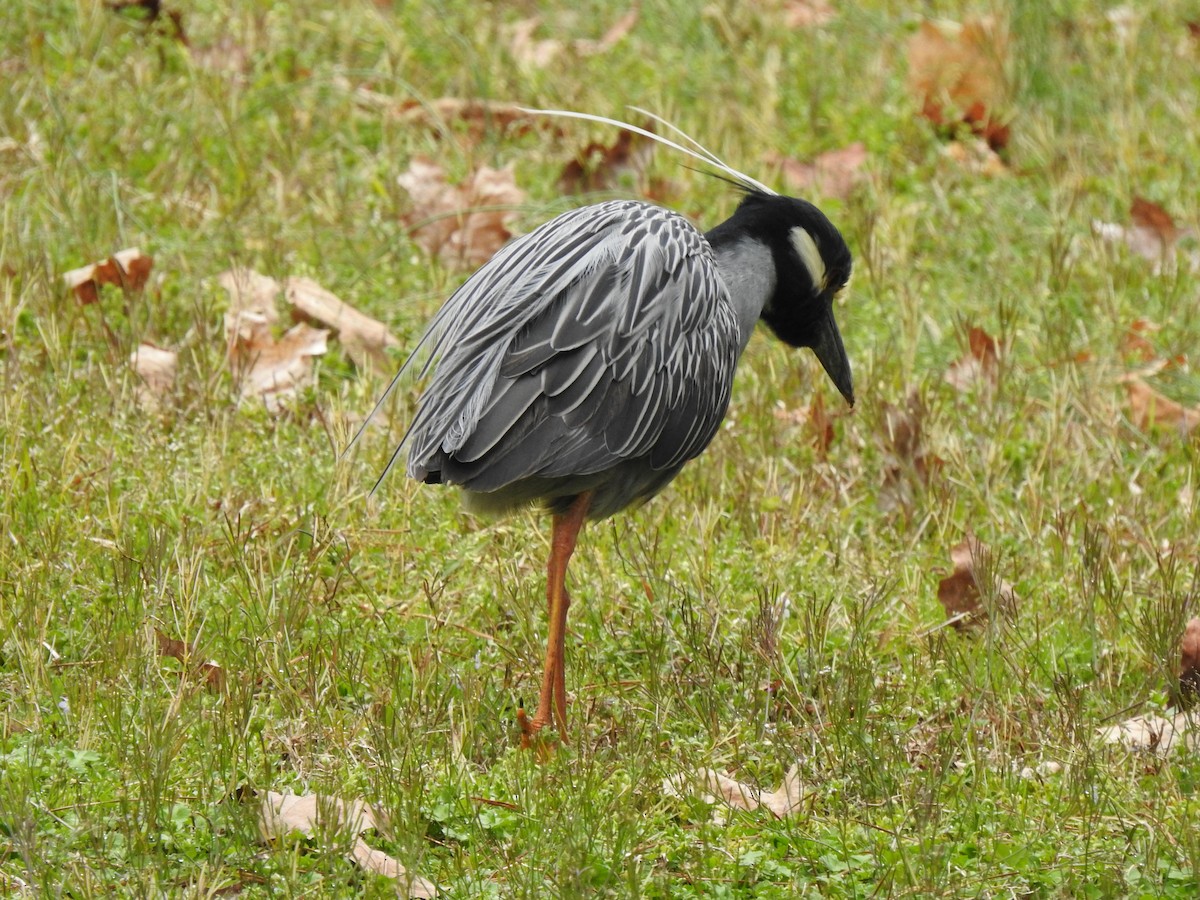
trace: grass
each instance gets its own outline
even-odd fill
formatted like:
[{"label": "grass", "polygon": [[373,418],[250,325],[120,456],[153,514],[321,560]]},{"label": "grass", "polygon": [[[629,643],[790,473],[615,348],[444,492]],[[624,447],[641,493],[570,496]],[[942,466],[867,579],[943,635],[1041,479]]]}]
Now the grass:
[{"label": "grass", "polygon": [[[1195,2],[1170,0],[1136,11],[1125,34],[1096,2],[925,3],[922,14],[956,18],[991,10],[1013,28],[1013,175],[986,179],[952,163],[904,84],[906,42],[919,20],[908,4],[850,4],[818,31],[784,31],[754,4],[644,3],[634,32],[606,53],[529,69],[513,63],[501,28],[541,7],[519,4],[176,3],[192,48],[231,42],[248,53],[244,69],[197,65],[167,19],[147,23],[89,0],[49,0],[0,12],[0,485],[0,892],[66,895],[390,895],[393,886],[358,871],[335,844],[313,839],[262,846],[246,790],[315,791],[378,803],[392,827],[371,841],[454,896],[1194,896],[1200,883],[1196,757],[1134,757],[1099,744],[1096,728],[1168,702],[1183,622],[1197,611],[1195,440],[1132,426],[1123,408],[1121,343],[1135,318],[1153,319],[1158,354],[1191,358],[1200,335],[1196,283],[1093,239],[1091,221],[1121,222],[1138,193],[1194,226],[1200,145]],[[545,524],[532,514],[489,526],[460,515],[454,493],[393,478],[374,502],[365,499],[412,407],[406,396],[351,460],[336,457],[386,381],[357,371],[336,347],[319,361],[316,382],[278,419],[237,398],[224,358],[218,273],[237,262],[273,275],[306,274],[389,325],[407,346],[466,271],[429,259],[408,236],[397,174],[422,153],[461,176],[477,165],[512,163],[531,200],[518,213],[523,230],[578,201],[559,197],[554,181],[578,146],[614,135],[598,127],[443,138],[352,102],[346,81],[404,100],[479,96],[620,115],[626,102],[658,110],[741,169],[766,180],[768,149],[804,159],[861,139],[871,153],[869,182],[849,200],[822,202],[856,253],[858,274],[839,313],[861,400],[823,455],[803,428],[775,414],[836,396],[811,359],[756,336],[743,359],[728,422],[706,454],[650,505],[589,529],[573,565],[568,665],[573,741],[543,764],[516,749],[515,705],[535,700],[543,651]],[[936,586],[968,530],[992,547],[994,574],[1016,586],[1022,609],[971,637],[944,627]],[[664,793],[663,779],[709,767],[771,789],[796,761],[808,793],[796,816],[735,812]],[[78,308],[60,274],[132,244],[156,258],[147,291]],[[941,461],[926,484],[902,463],[903,502],[888,504],[887,408],[921,398],[924,449]],[[140,410],[128,354],[143,339],[181,351],[176,390],[159,414]],[[677,184],[669,204],[709,226],[731,211],[736,195],[659,152],[654,170]],[[960,393],[942,380],[976,324],[1006,347],[997,384]],[[618,12],[590,0],[547,10],[541,36],[596,37]],[[223,689],[156,651],[156,627],[224,668]],[[1158,386],[1182,403],[1200,401],[1186,365]],[[1031,780],[1019,772],[1051,761],[1063,771]]]}]

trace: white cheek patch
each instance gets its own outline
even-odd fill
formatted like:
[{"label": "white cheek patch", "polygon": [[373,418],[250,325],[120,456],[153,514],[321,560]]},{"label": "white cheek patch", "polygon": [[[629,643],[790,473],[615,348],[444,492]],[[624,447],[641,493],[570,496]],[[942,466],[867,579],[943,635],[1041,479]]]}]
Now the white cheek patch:
[{"label": "white cheek patch", "polygon": [[801,226],[797,226],[791,229],[790,238],[798,256],[808,272],[813,283],[819,292],[823,292],[827,285],[827,276],[825,264],[815,241],[811,234]]}]

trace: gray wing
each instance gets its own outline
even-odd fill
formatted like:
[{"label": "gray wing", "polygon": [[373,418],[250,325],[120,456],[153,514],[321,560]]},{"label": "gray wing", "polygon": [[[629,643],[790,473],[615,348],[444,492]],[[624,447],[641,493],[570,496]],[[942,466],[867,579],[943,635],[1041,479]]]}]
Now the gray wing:
[{"label": "gray wing", "polygon": [[570,211],[508,245],[465,283],[436,316],[421,344],[432,342],[430,363],[437,366],[401,448],[409,446],[408,473],[416,478],[447,481],[481,492],[493,491],[527,478],[556,479],[599,473],[633,459],[648,461],[652,470],[676,470],[708,445],[727,409],[740,342],[727,290],[717,271],[711,247],[698,230],[678,214],[641,202],[617,201]]}]

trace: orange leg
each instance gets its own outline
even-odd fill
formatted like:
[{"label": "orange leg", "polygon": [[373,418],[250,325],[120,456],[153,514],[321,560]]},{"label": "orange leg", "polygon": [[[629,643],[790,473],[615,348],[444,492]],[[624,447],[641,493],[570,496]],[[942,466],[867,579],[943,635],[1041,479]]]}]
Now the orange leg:
[{"label": "orange leg", "polygon": [[566,736],[565,643],[567,613],[570,602],[565,586],[566,571],[591,501],[591,492],[586,492],[579,495],[564,514],[553,516],[552,547],[547,569],[547,598],[549,617],[549,633],[544,674],[537,710],[531,722],[521,719],[523,734],[523,745],[528,745],[531,737],[555,718],[562,738]]}]

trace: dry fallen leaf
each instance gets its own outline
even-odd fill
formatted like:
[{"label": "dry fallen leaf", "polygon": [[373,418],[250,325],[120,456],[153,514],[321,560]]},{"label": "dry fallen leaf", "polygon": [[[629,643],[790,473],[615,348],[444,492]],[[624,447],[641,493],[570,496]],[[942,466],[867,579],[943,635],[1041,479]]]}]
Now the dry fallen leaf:
[{"label": "dry fallen leaf", "polygon": [[515,183],[512,165],[497,169],[485,166],[478,169],[461,185],[448,185],[443,168],[428,160],[417,157],[397,180],[412,197],[414,209],[406,218],[411,227],[414,239],[429,252],[444,260],[472,266],[483,264],[513,236],[509,226],[516,215],[512,208],[524,202],[525,194]]},{"label": "dry fallen leaf", "polygon": [[177,355],[175,351],[163,349],[151,344],[143,342],[131,353],[130,362],[140,380],[137,387],[136,398],[139,405],[144,409],[152,411],[159,407],[161,399],[167,396],[173,390],[177,366]]},{"label": "dry fallen leaf", "polygon": [[944,376],[945,381],[960,391],[968,391],[977,383],[987,387],[996,385],[999,373],[999,354],[997,341],[981,328],[972,325],[968,333],[968,351],[949,367]]},{"label": "dry fallen leaf", "polygon": [[258,397],[263,399],[268,409],[273,413],[281,410],[283,401],[311,382],[314,358],[327,352],[328,331],[300,323],[289,329],[277,342],[268,332],[248,341],[237,340],[230,349],[230,363],[233,374],[240,387],[240,394],[243,399]]},{"label": "dry fallen leaf", "polygon": [[1009,169],[1001,158],[986,141],[980,138],[973,138],[968,140],[954,140],[945,145],[942,151],[944,156],[971,174],[986,177],[1000,177],[1009,174]]},{"label": "dry fallen leaf", "polygon": [[811,163],[800,162],[773,151],[766,155],[765,160],[768,164],[779,166],[785,183],[790,191],[801,194],[813,194],[820,197],[847,199],[858,184],[864,180],[863,166],[867,160],[868,154],[864,144],[859,141],[841,149],[826,152],[815,157]]},{"label": "dry fallen leaf", "polygon": [[[951,549],[950,555],[955,571],[939,581],[938,598],[946,613],[949,622],[960,632],[983,622],[998,612],[1010,616],[1015,614],[1019,600],[1010,584],[990,573],[992,557],[985,545],[973,536],[969,536]],[[981,578],[991,581],[994,586],[991,591],[981,591]],[[990,600],[984,598],[990,594]]]},{"label": "dry fallen leaf", "polygon": [[1129,375],[1121,379],[1126,386],[1130,420],[1138,429],[1149,430],[1158,425],[1176,429],[1182,433],[1188,433],[1200,423],[1200,409],[1187,408],[1155,391],[1139,375]]},{"label": "dry fallen leaf", "polygon": [[884,404],[884,476],[878,500],[880,511],[887,512],[911,506],[915,499],[917,490],[929,484],[931,478],[944,464],[942,459],[926,450],[923,437],[926,408],[918,392],[913,390],[904,406]]},{"label": "dry fallen leaf", "polygon": [[172,638],[159,629],[154,628],[158,655],[175,659],[183,665],[186,669],[194,665],[195,672],[202,677],[208,687],[219,690],[224,685],[224,671],[220,665],[213,661],[195,663],[196,655],[194,646],[178,639]]},{"label": "dry fallen leaf", "polygon": [[[622,129],[611,147],[592,142],[564,167],[558,179],[559,190],[564,193],[583,193],[638,189],[642,187],[655,145],[653,140]],[[647,130],[654,130],[646,125]]]},{"label": "dry fallen leaf", "polygon": [[259,820],[260,833],[264,842],[278,840],[293,832],[312,837],[323,832],[344,832],[354,837],[355,841],[347,855],[364,870],[394,879],[401,896],[412,898],[431,898],[436,896],[437,888],[433,883],[406,870],[398,861],[381,851],[371,848],[361,836],[364,831],[378,830],[377,818],[371,808],[361,800],[343,801],[335,797],[325,797],[313,794],[287,795],[268,790],[262,796]]},{"label": "dry fallen leaf", "polygon": [[270,412],[277,413],[282,409],[282,401],[312,381],[312,359],[327,352],[328,331],[312,327],[304,322],[295,325],[276,341],[272,329],[279,317],[274,300],[282,288],[277,280],[248,269],[234,269],[220,274],[216,279],[230,294],[230,305],[224,317],[229,364],[243,399],[261,397]]},{"label": "dry fallen leaf", "polygon": [[790,409],[780,404],[774,411],[775,417],[789,425],[803,429],[821,457],[825,457],[836,436],[833,421],[845,414],[841,406],[831,411],[826,408],[822,392],[817,392],[812,402],[805,406]]},{"label": "dry fallen leaf", "polygon": [[788,771],[778,789],[770,792],[764,792],[760,789],[738,781],[712,769],[702,768],[693,775],[679,775],[664,780],[664,793],[670,796],[680,796],[689,788],[706,802],[723,802],[733,808],[750,812],[763,806],[779,818],[783,818],[795,812],[800,808],[805,793],[803,784],[800,780],[798,764],[794,764]]},{"label": "dry fallen leaf", "polygon": [[235,340],[252,341],[268,333],[279,317],[275,301],[281,290],[280,284],[274,279],[251,270],[239,268],[226,271],[217,276],[217,283],[229,293],[230,305],[224,317],[226,339],[231,345]]},{"label": "dry fallen leaf", "polygon": [[303,320],[325,326],[333,330],[356,366],[363,368],[370,358],[383,369],[392,368],[385,352],[388,348],[398,347],[400,342],[382,323],[353,308],[311,279],[302,277],[289,277],[284,282],[284,297],[293,307],[296,314]]},{"label": "dry fallen leaf", "polygon": [[784,25],[789,28],[815,28],[828,23],[838,15],[829,0],[787,0],[782,7]]},{"label": "dry fallen leaf", "polygon": [[1200,251],[1183,252],[1179,245],[1181,240],[1195,235],[1194,228],[1180,228],[1164,207],[1136,195],[1131,205],[1130,216],[1131,224],[1127,226],[1094,220],[1092,224],[1093,233],[1104,241],[1114,244],[1124,244],[1136,255],[1152,263],[1154,272],[1158,273],[1179,261],[1192,273],[1200,272]]},{"label": "dry fallen leaf", "polygon": [[923,21],[908,45],[908,84],[910,90],[922,105],[922,114],[936,125],[951,126],[959,122],[966,124],[995,150],[1002,149],[1009,141],[1009,128],[1002,118],[1008,105],[1008,89],[1005,68],[1008,55],[1008,33],[991,15],[958,23],[947,21]]},{"label": "dry fallen leaf", "polygon": [[1180,666],[1178,676],[1180,690],[1182,694],[1190,699],[1200,692],[1200,617],[1194,617],[1188,621],[1180,646]]},{"label": "dry fallen leaf", "polygon": [[580,39],[565,41],[553,38],[539,39],[533,35],[542,26],[542,17],[536,16],[524,19],[502,28],[502,33],[506,36],[509,50],[514,59],[521,65],[536,68],[545,68],[568,48],[572,58],[591,56],[608,51],[627,36],[636,24],[639,14],[635,6],[621,16],[599,39]]},{"label": "dry fallen leaf", "polygon": [[365,105],[383,110],[394,115],[403,123],[430,128],[437,135],[443,135],[451,122],[466,124],[468,136],[477,143],[487,134],[497,131],[511,131],[518,134],[528,131],[535,122],[557,133],[559,129],[550,117],[532,115],[515,104],[493,100],[444,97],[426,102],[407,100],[397,105],[392,97],[363,88],[350,88],[348,83],[344,86],[351,91],[353,97]]},{"label": "dry fallen leaf", "polygon": [[1127,359],[1138,359],[1144,362],[1149,362],[1156,359],[1158,355],[1153,344],[1148,336],[1153,334],[1160,330],[1160,326],[1148,318],[1138,318],[1132,322],[1121,342],[1120,348],[1123,356]]},{"label": "dry fallen leaf", "polygon": [[1129,750],[1167,755],[1182,746],[1192,750],[1197,744],[1194,726],[1188,713],[1177,713],[1169,719],[1152,714],[1134,717],[1118,724],[1097,729],[1102,741],[1111,744],[1119,744]]},{"label": "dry fallen leaf", "polygon": [[188,46],[189,56],[197,67],[216,73],[240,76],[248,73],[251,68],[251,58],[249,52],[228,34],[223,34],[214,42],[204,47]]},{"label": "dry fallen leaf", "polygon": [[147,282],[153,263],[152,257],[142,254],[139,248],[135,247],[116,252],[111,258],[66,272],[62,277],[82,305],[98,302],[100,285],[109,284],[120,287],[127,291],[140,291]]}]

